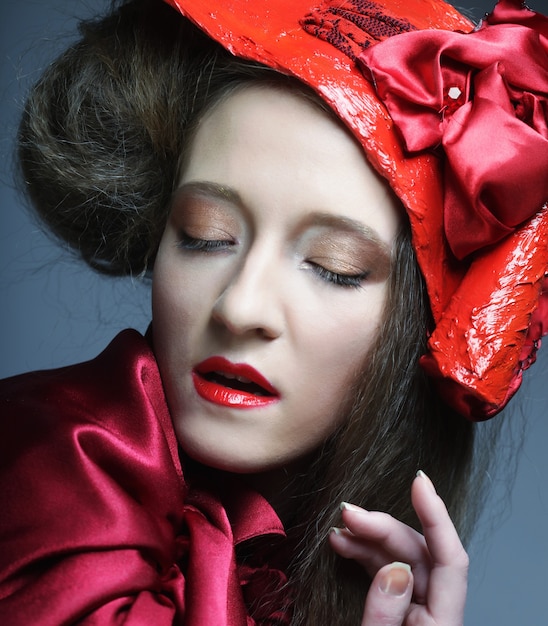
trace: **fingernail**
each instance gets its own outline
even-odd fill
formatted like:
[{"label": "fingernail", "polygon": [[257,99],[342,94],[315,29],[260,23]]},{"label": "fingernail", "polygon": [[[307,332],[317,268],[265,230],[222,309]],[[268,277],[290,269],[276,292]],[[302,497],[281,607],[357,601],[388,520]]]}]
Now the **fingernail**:
[{"label": "fingernail", "polygon": [[394,596],[401,596],[405,594],[408,588],[410,581],[411,568],[407,563],[395,562],[391,564],[390,568],[382,577],[379,583],[379,587],[382,592]]},{"label": "fingernail", "polygon": [[340,510],[343,511],[345,510],[359,512],[364,512],[365,510],[357,506],[347,502],[341,502],[339,506]]},{"label": "fingernail", "polygon": [[341,529],[337,527],[331,527],[330,529],[330,533],[338,536],[342,534],[342,529]]},{"label": "fingernail", "polygon": [[422,479],[424,479],[433,491],[435,493],[437,493],[435,488],[434,485],[431,480],[422,470],[418,470],[416,476]]}]

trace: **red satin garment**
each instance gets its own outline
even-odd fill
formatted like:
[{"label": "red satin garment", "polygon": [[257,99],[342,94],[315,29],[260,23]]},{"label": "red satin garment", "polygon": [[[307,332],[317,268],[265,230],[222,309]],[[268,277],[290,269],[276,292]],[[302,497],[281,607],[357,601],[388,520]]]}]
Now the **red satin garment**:
[{"label": "red satin garment", "polygon": [[[27,624],[143,625],[248,626],[255,624],[286,624],[290,619],[281,607],[285,592],[275,594],[287,580],[267,551],[283,554],[284,530],[275,512],[261,496],[233,477],[221,474],[214,480],[203,469],[184,477],[155,359],[145,339],[135,331],[123,331],[96,360],[63,369],[22,375],[0,382],[0,623],[12,626]],[[264,547],[254,552],[254,561],[238,562],[234,550],[252,538]],[[262,601],[266,595],[275,599],[268,604]]]}]

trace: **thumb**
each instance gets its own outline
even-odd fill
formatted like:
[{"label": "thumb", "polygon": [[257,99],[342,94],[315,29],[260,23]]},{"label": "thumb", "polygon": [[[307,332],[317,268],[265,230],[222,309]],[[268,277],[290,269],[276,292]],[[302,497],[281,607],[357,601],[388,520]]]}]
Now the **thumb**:
[{"label": "thumb", "polygon": [[385,566],[379,570],[373,580],[367,596],[363,615],[362,626],[402,626],[409,608],[412,596],[413,586],[413,578],[409,564],[395,562]]}]

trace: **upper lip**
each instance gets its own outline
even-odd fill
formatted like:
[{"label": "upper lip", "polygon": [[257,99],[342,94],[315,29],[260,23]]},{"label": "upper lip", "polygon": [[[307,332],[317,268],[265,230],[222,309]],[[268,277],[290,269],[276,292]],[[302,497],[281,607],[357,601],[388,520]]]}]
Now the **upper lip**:
[{"label": "upper lip", "polygon": [[219,356],[213,356],[206,359],[194,367],[197,373],[201,375],[206,375],[212,373],[217,373],[228,378],[236,378],[242,382],[248,382],[253,383],[261,387],[269,394],[276,396],[280,395],[276,389],[263,375],[250,365],[245,363],[234,363],[223,357]]}]

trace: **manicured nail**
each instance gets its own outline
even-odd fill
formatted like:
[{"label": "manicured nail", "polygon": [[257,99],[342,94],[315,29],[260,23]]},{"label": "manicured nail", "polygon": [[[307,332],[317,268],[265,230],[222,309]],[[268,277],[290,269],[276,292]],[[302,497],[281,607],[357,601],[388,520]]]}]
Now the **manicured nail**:
[{"label": "manicured nail", "polygon": [[357,506],[354,504],[350,504],[350,502],[341,502],[339,505],[339,509],[342,511],[355,511],[358,513],[367,513],[367,511],[359,506]]},{"label": "manicured nail", "polygon": [[426,481],[429,486],[430,486],[434,493],[437,493],[435,488],[434,485],[431,480],[422,470],[418,470],[416,476]]},{"label": "manicured nail", "polygon": [[362,512],[365,510],[352,504],[347,502],[341,502],[339,506],[340,510],[343,511],[345,510],[358,512]]},{"label": "manicured nail", "polygon": [[411,568],[408,564],[399,562],[394,562],[382,577],[379,583],[379,587],[382,592],[394,596],[401,596],[405,594],[408,588],[410,581]]}]

